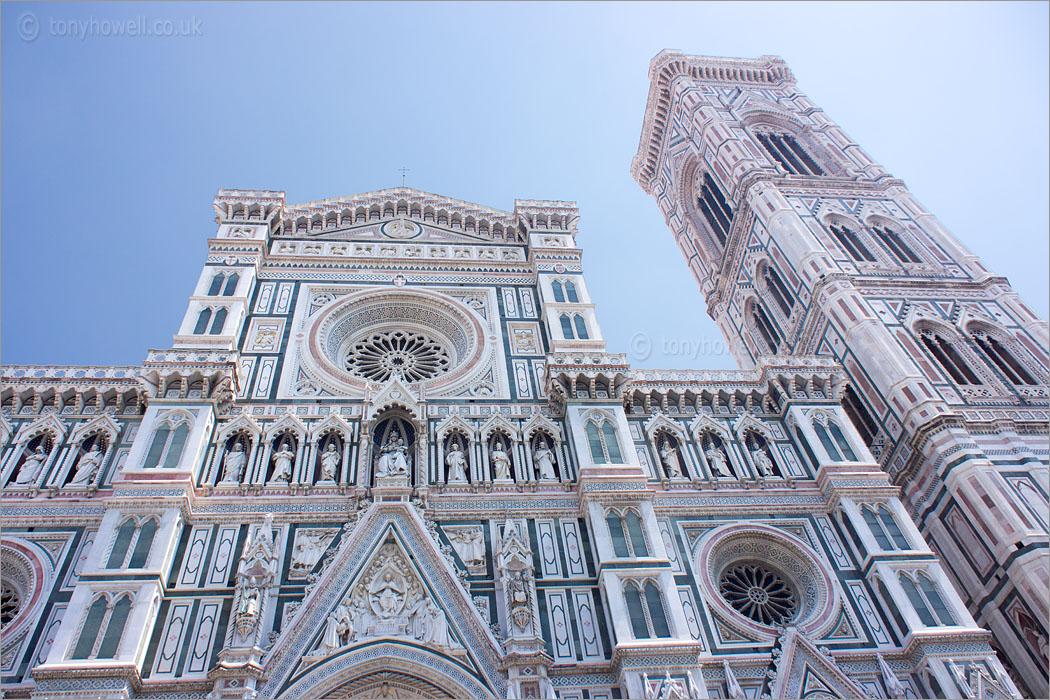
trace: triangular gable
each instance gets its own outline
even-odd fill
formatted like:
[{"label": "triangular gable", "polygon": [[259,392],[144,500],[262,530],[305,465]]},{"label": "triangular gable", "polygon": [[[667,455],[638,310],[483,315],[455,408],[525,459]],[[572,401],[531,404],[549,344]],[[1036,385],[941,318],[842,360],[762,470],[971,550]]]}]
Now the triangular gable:
[{"label": "triangular gable", "polygon": [[16,442],[24,442],[28,441],[43,431],[51,431],[55,439],[56,443],[65,438],[66,432],[65,426],[53,413],[39,418],[28,424],[24,424],[19,431]]},{"label": "triangular gable", "polygon": [[416,395],[408,386],[395,376],[382,386],[374,396],[370,395],[367,398],[367,412],[366,419],[371,419],[384,410],[390,408],[400,408],[408,412],[417,420],[423,420],[424,416],[420,408]]},{"label": "triangular gable", "polygon": [[777,673],[770,689],[770,697],[779,698],[802,698],[811,693],[840,698],[868,698],[867,693],[841,670],[830,656],[823,653],[809,640],[792,627],[787,630],[781,638],[780,657],[775,661]]},{"label": "triangular gable", "polygon": [[[506,696],[506,681],[500,672],[501,648],[446,559],[442,556],[417,512],[405,503],[373,505],[350,533],[309,596],[285,625],[263,664],[267,680],[259,690],[260,697],[302,697],[353,679],[362,673],[357,666],[367,660],[379,671],[408,666],[429,670],[431,681],[471,697]],[[379,625],[375,607],[365,611],[369,630],[353,641],[340,638],[339,646],[327,655],[311,653],[323,648],[328,619],[341,603],[377,605],[384,594],[390,610],[398,610]],[[421,594],[444,614],[451,644],[429,643],[425,635],[420,640],[407,630],[403,606],[424,601]],[[383,581],[389,572],[392,587],[384,589]],[[386,661],[375,667],[377,654]]]}]

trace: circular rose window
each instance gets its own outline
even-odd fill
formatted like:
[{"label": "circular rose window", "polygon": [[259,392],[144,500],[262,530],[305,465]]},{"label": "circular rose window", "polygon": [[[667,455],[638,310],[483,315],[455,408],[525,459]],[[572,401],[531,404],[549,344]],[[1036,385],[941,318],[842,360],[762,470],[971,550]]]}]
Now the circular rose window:
[{"label": "circular rose window", "polygon": [[416,382],[434,377],[447,371],[451,364],[450,354],[441,342],[421,333],[396,330],[371,335],[352,344],[346,353],[345,366],[350,373],[375,381],[385,381],[394,376],[409,382]]},{"label": "circular rose window", "polygon": [[302,356],[310,378],[335,395],[366,390],[368,383],[383,383],[394,380],[425,386],[428,396],[467,391],[487,369],[492,350],[486,331],[476,313],[455,299],[427,290],[397,288],[360,291],[329,302],[310,323],[307,337],[308,351]]},{"label": "circular rose window", "polygon": [[17,615],[21,608],[21,594],[4,580],[0,594],[0,625],[6,627]]},{"label": "circular rose window", "polygon": [[722,574],[719,586],[722,597],[737,611],[755,621],[767,625],[783,625],[795,618],[799,608],[796,596],[790,584],[781,575],[769,568],[760,565],[748,564],[740,564],[729,568]]}]

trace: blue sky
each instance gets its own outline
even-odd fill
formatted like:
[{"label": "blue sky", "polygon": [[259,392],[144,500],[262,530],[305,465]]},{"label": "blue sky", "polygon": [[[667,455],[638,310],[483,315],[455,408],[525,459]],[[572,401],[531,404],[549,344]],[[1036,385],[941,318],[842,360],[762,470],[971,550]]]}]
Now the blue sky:
[{"label": "blue sky", "polygon": [[[784,56],[806,93],[877,159],[1044,316],[1048,315],[1048,3],[814,4],[579,3],[123,4],[5,2],[0,8],[0,123],[2,186],[2,359],[7,364],[139,364],[149,348],[169,347],[206,254],[206,239],[215,231],[211,201],[218,187],[285,190],[291,203],[397,186],[404,165],[410,186],[509,210],[515,198],[574,199],[581,208],[580,238],[588,282],[610,351],[627,352],[636,333],[651,338],[653,353],[635,367],[730,368],[734,366],[655,204],[629,176],[648,89],[647,63],[663,47],[711,56]],[[98,36],[114,21],[136,20],[187,36]],[[95,35],[71,36],[71,21],[95,22]]]}]

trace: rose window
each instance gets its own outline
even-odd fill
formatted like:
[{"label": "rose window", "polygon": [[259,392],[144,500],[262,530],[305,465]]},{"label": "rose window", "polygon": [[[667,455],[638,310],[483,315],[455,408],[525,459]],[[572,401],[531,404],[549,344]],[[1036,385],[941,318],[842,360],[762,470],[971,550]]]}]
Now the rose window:
[{"label": "rose window", "polygon": [[5,582],[0,593],[0,625],[6,626],[9,623],[17,616],[21,605],[21,598],[17,590],[9,586]]},{"label": "rose window", "polygon": [[770,569],[752,564],[739,564],[728,569],[722,574],[719,584],[719,589],[723,598],[738,612],[761,624],[770,625],[781,625],[792,620],[796,615],[799,608],[794,591],[785,579],[779,574]]},{"label": "rose window", "polygon": [[417,382],[432,378],[447,371],[452,363],[449,353],[442,343],[421,333],[401,330],[395,330],[372,334],[353,343],[347,350],[344,365],[350,373],[368,380],[383,382],[394,376],[409,382]]}]

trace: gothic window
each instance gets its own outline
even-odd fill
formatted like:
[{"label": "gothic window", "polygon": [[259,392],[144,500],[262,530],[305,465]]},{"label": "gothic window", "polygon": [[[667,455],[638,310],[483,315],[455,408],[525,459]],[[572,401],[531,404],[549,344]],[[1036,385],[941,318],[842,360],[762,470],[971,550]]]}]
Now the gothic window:
[{"label": "gothic window", "polygon": [[597,464],[607,463],[622,464],[623,459],[615,429],[610,421],[601,417],[597,419],[589,419],[586,424],[586,432],[593,462]]},{"label": "gothic window", "polygon": [[770,353],[776,353],[780,343],[780,336],[776,328],[770,320],[765,310],[760,303],[756,302],[751,304],[751,319],[755,327],[765,344]]},{"label": "gothic window", "polygon": [[565,297],[562,284],[559,280],[554,280],[552,283],[552,289],[555,302],[561,303],[565,302]]},{"label": "gothic window", "polygon": [[588,339],[589,337],[585,321],[582,316],[577,314],[578,315],[574,315],[574,322],[576,333],[576,337],[579,339]]},{"label": "gothic window", "polygon": [[189,422],[179,415],[170,419],[166,419],[160,423],[155,432],[144,462],[143,468],[163,467],[168,468],[177,466],[181,458],[189,431]]},{"label": "gothic window", "polygon": [[856,456],[840,427],[833,420],[827,420],[827,425],[820,421],[814,421],[813,426],[818,438],[828,455],[831,461],[837,462],[842,461],[858,461]]},{"label": "gothic window", "polygon": [[86,659],[110,659],[116,657],[119,646],[130,611],[132,603],[131,596],[125,593],[114,605],[106,595],[102,595],[93,602],[89,609],[71,658],[75,660]]},{"label": "gothic window", "polygon": [[697,206],[721,245],[725,246],[730,232],[733,219],[733,213],[721,190],[710,175],[705,173],[698,197]]},{"label": "gothic window", "polygon": [[903,263],[920,263],[921,260],[902,238],[899,233],[884,226],[874,226],[873,229],[876,235],[898,260]]},{"label": "gothic window", "polygon": [[778,572],[759,564],[741,563],[730,567],[723,572],[719,581],[719,590],[723,598],[739,613],[763,625],[782,625],[794,619],[799,611],[799,604],[795,592],[785,578]]},{"label": "gothic window", "polygon": [[867,505],[861,507],[861,514],[880,547],[883,551],[906,550],[912,548],[900,529],[896,521],[886,506],[881,504],[873,506]]},{"label": "gothic window", "polygon": [[573,330],[572,322],[568,314],[561,314],[560,317],[561,328],[565,339],[574,339],[575,337]]},{"label": "gothic window", "polygon": [[874,262],[877,260],[870,251],[860,240],[855,231],[844,225],[831,225],[828,227],[839,244],[849,255],[854,261],[861,261]]},{"label": "gothic window", "polygon": [[239,274],[235,272],[231,272],[227,277],[222,296],[234,296],[239,280]]},{"label": "gothic window", "polygon": [[938,589],[924,572],[920,572],[914,579],[902,571],[898,576],[902,587],[923,624],[927,626],[955,625],[956,622],[947,607]]},{"label": "gothic window", "polygon": [[110,569],[135,568],[143,568],[146,564],[158,525],[156,519],[150,518],[140,524],[136,522],[134,518],[127,518],[117,529],[113,546],[105,568]]},{"label": "gothic window", "polygon": [[774,301],[783,314],[785,318],[789,318],[794,304],[794,299],[783,280],[775,268],[767,264],[763,266],[762,276],[766,286],[772,296]]},{"label": "gothic window", "polygon": [[644,587],[635,581],[629,579],[624,586],[624,592],[632,627],[632,631],[636,639],[657,638],[665,638],[671,636],[666,617],[662,597],[656,584],[651,580],[645,582]]},{"label": "gothic window", "polygon": [[628,509],[622,515],[611,509],[607,515],[607,522],[613,542],[614,552],[617,557],[649,557],[649,552],[640,517],[637,512],[632,509]]},{"label": "gothic window", "polygon": [[224,308],[220,308],[215,314],[209,333],[212,335],[217,335],[221,334],[224,326],[227,315],[227,310]]},{"label": "gothic window", "polygon": [[564,286],[565,292],[567,298],[570,303],[578,303],[579,299],[576,288],[574,283],[570,281],[566,281]]},{"label": "gothic window", "polygon": [[205,308],[200,311],[193,333],[196,334],[203,334],[207,331],[208,325],[211,319],[212,313],[211,309]]},{"label": "gothic window", "polygon": [[958,385],[977,385],[982,383],[973,371],[961,356],[952,343],[936,332],[928,329],[920,331],[919,338],[921,343],[942,368]]},{"label": "gothic window", "polygon": [[971,333],[971,338],[988,363],[997,368],[1013,385],[1034,385],[1039,384],[1032,375],[1023,365],[1014,354],[995,337],[987,332],[979,330]]},{"label": "gothic window", "polygon": [[216,296],[220,294],[225,280],[225,272],[219,272],[213,276],[210,287],[208,292],[208,296]]},{"label": "gothic window", "polygon": [[759,141],[774,160],[788,173],[802,175],[825,175],[824,170],[813,160],[792,135],[784,133],[762,132],[756,134]]},{"label": "gothic window", "polygon": [[871,447],[878,433],[878,426],[861,399],[851,386],[847,386],[842,398],[842,405],[851,421],[857,429],[865,445]]},{"label": "gothic window", "polygon": [[819,469],[820,464],[808,441],[799,427],[797,425],[794,429],[796,440],[803,449],[814,469]]}]

